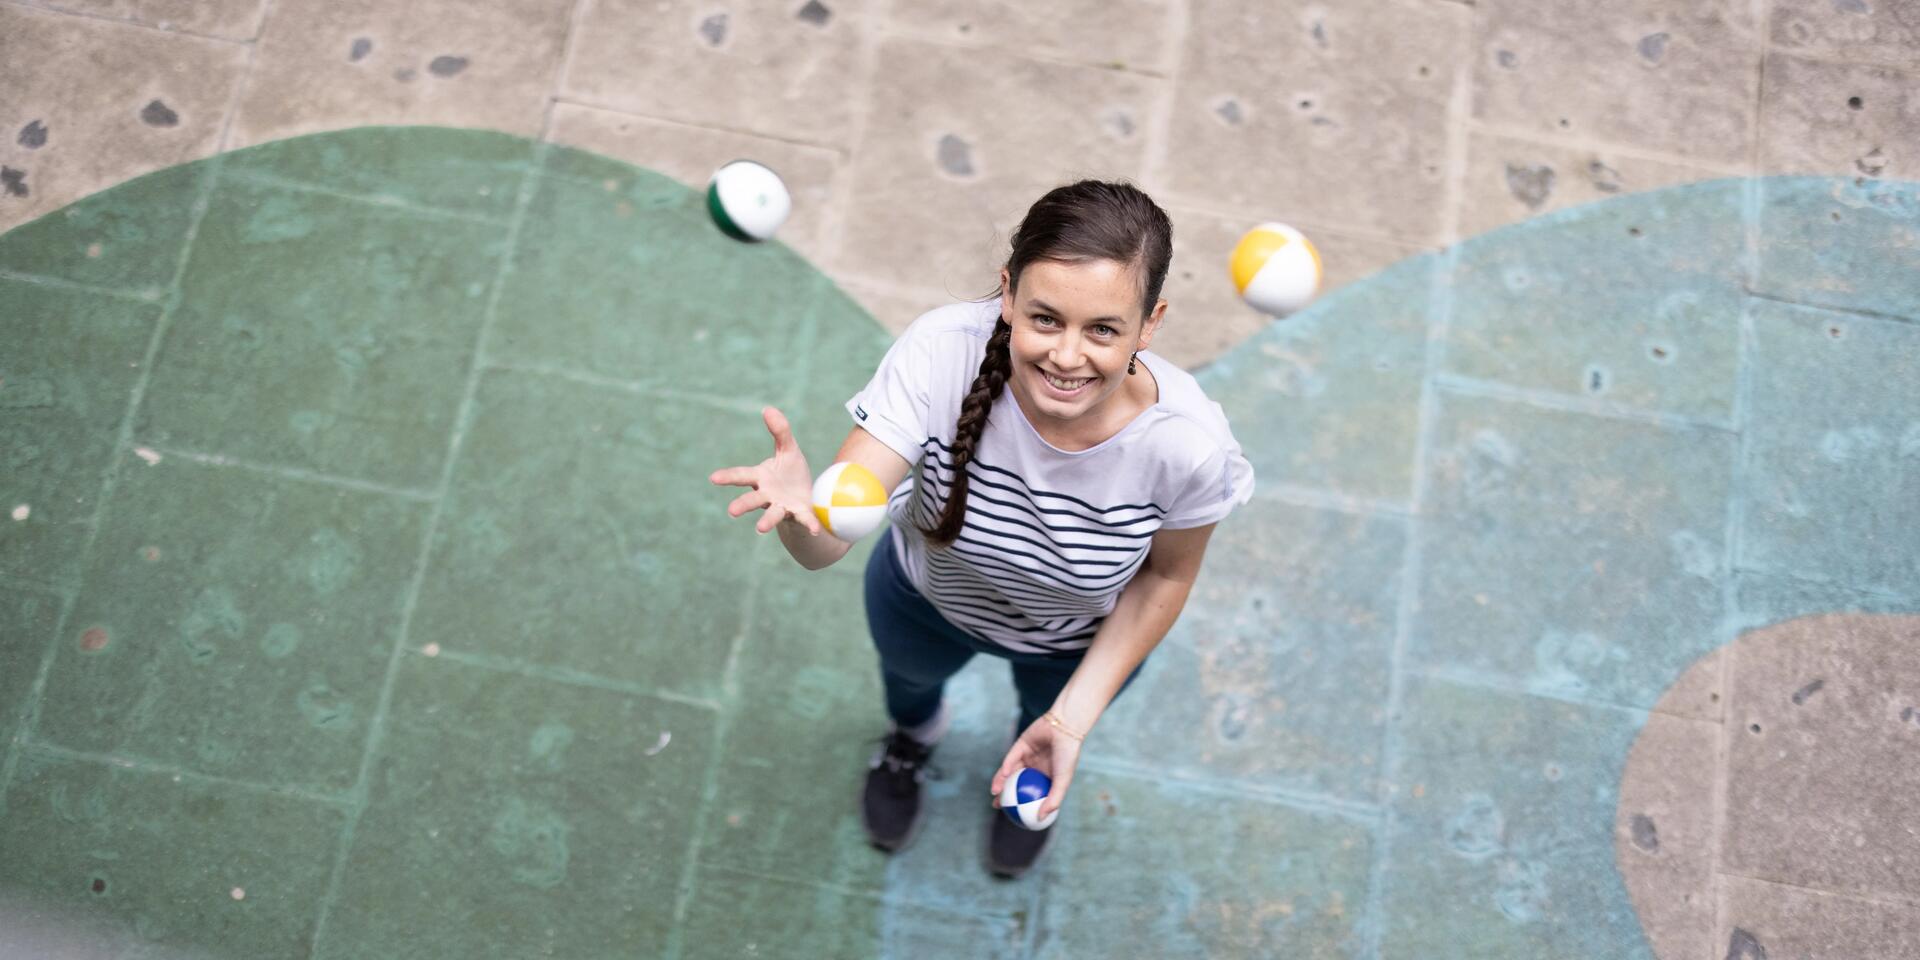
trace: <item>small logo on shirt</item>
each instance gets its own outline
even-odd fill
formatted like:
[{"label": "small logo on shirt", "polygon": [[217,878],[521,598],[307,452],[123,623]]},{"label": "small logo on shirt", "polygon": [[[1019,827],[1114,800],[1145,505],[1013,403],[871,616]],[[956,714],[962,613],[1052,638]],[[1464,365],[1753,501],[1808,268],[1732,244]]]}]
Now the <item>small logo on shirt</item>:
[{"label": "small logo on shirt", "polygon": [[856,405],[855,414],[858,420],[863,421],[863,422],[868,419],[868,414],[864,407]]}]

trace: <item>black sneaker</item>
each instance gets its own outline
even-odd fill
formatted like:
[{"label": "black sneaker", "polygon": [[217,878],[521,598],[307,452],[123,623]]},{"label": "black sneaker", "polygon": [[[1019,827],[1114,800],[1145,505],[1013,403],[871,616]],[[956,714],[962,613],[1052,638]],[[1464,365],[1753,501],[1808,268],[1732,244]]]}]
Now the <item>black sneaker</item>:
[{"label": "black sneaker", "polygon": [[882,747],[873,757],[863,790],[862,807],[863,820],[871,843],[876,847],[891,852],[898,852],[910,843],[924,818],[921,786],[929,776],[928,761],[933,748],[922,744],[902,732],[896,731],[884,737]]},{"label": "black sneaker", "polygon": [[1037,860],[1052,835],[1052,828],[1036,831],[1028,830],[1014,823],[996,806],[992,811],[987,856],[989,870],[993,875],[1005,879],[1016,879],[1023,875]]}]

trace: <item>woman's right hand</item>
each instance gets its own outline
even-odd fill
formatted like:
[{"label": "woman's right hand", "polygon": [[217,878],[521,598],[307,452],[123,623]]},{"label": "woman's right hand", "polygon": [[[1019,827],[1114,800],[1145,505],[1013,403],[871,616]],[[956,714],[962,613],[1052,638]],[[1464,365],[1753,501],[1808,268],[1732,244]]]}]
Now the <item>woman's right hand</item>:
[{"label": "woman's right hand", "polygon": [[747,486],[752,489],[733,500],[728,507],[728,515],[738,517],[754,510],[766,510],[755,527],[761,535],[773,530],[782,523],[793,524],[816,536],[824,531],[811,505],[813,478],[803,455],[792,435],[789,423],[779,410],[770,406],[763,409],[765,424],[774,441],[774,454],[757,465],[726,468],[711,473],[710,481],[717,485]]}]

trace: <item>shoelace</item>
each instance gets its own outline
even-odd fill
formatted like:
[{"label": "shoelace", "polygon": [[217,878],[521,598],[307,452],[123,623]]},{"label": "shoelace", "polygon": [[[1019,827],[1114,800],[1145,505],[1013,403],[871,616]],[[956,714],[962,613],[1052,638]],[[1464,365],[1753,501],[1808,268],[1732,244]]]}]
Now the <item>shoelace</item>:
[{"label": "shoelace", "polygon": [[895,792],[904,792],[911,784],[941,779],[941,772],[928,761],[931,750],[921,746],[903,734],[891,733],[875,739],[880,746],[869,766],[874,769],[885,769]]}]

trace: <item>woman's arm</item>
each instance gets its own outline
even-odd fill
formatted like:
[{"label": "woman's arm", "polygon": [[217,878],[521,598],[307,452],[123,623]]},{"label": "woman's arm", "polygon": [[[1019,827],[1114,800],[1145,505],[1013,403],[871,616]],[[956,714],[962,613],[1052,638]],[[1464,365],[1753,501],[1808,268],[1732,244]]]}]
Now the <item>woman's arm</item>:
[{"label": "woman's arm", "polygon": [[1182,610],[1200,571],[1207,543],[1215,525],[1179,530],[1163,530],[1155,536],[1142,568],[1122,591],[1113,612],[1104,619],[1089,649],[1049,711],[1057,726],[1044,717],[1032,724],[1009,750],[989,786],[996,797],[1008,777],[1021,766],[1038,766],[1052,778],[1052,787],[1039,815],[1050,815],[1063,802],[1077,765],[1081,739],[1099,719],[1129,675],[1162,640]]},{"label": "woman's arm", "polygon": [[1084,734],[1094,726],[1130,674],[1162,640],[1182,610],[1201,569],[1206,546],[1216,524],[1180,530],[1164,530],[1156,534],[1143,567],[1122,591],[1111,614],[1105,618],[1084,658],[1054,703],[1054,715],[1070,728]]}]

